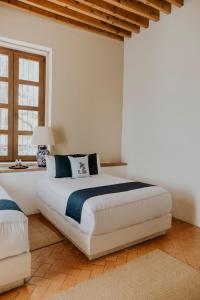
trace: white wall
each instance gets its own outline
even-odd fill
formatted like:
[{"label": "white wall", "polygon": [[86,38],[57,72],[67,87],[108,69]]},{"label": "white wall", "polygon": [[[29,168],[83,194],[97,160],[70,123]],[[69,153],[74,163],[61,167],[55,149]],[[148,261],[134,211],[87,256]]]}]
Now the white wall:
[{"label": "white wall", "polygon": [[125,41],[124,82],[123,136],[123,160],[128,162],[127,175],[162,185],[171,191],[173,196],[173,214],[179,218],[200,226],[200,0],[185,0],[185,5],[182,9],[175,8],[170,16],[162,16],[160,23],[150,23],[150,29],[146,30],[137,37]]},{"label": "white wall", "polygon": [[55,130],[57,146],[55,152],[63,154],[76,152],[94,152],[98,151],[101,155],[102,160],[109,161],[120,160],[121,156],[122,101],[123,67],[123,43],[115,40],[60,24],[34,15],[11,8],[6,8],[0,4],[0,36],[36,44],[47,47],[52,48],[53,52],[53,82],[52,125]]}]

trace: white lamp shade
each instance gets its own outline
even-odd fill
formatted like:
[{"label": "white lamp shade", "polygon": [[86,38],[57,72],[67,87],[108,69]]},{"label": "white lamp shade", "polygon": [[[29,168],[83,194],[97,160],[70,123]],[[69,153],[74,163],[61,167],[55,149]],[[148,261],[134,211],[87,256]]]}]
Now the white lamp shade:
[{"label": "white lamp shade", "polygon": [[53,132],[51,127],[39,127],[41,126],[34,128],[32,139],[32,145],[55,145],[55,142]]}]

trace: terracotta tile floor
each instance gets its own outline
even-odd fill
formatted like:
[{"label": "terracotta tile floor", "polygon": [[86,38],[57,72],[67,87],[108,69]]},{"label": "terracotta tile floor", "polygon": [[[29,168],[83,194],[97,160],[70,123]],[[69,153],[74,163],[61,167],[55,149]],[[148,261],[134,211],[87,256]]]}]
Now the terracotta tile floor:
[{"label": "terracotta tile floor", "polygon": [[105,272],[109,271],[154,249],[160,249],[199,270],[200,268],[200,228],[195,227],[186,223],[177,220],[173,220],[173,226],[166,236],[160,237],[107,256],[91,262],[67,240],[51,246],[38,250],[32,252],[32,276],[29,282],[23,287],[11,291],[0,296],[0,300],[35,300],[46,299],[62,290],[70,288],[78,283],[95,277]]}]

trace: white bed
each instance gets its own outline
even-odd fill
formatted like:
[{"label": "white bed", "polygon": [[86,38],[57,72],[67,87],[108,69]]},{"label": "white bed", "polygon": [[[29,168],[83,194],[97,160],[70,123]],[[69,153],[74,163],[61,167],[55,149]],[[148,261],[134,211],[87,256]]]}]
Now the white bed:
[{"label": "white bed", "polygon": [[[14,210],[0,210],[0,270],[0,293],[23,284],[25,279],[29,277],[31,272],[31,259],[29,251],[28,228],[28,219],[22,212]],[[0,186],[0,199],[12,200],[6,191]]]},{"label": "white bed", "polygon": [[101,173],[101,174],[89,177],[73,179],[71,178],[46,178],[38,184],[39,208],[44,215],[78,247],[82,251],[91,259],[95,258],[149,238],[163,234],[171,227],[171,195],[164,189],[157,186],[150,187],[118,193],[94,197],[87,200],[84,204],[80,224],[65,215],[65,212],[69,195],[76,190],[99,186],[109,185],[127,182],[129,180]]}]

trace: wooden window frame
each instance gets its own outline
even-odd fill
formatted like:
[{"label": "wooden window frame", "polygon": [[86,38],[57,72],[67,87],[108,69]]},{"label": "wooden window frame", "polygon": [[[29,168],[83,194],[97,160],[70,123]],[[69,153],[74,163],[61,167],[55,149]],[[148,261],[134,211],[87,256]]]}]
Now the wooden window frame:
[{"label": "wooden window frame", "polygon": [[4,108],[8,109],[8,130],[1,130],[0,128],[0,134],[4,134],[8,135],[8,155],[6,156],[0,156],[0,161],[11,161],[12,159],[12,153],[11,149],[13,149],[13,120],[14,111],[13,98],[14,93],[13,76],[13,54],[12,50],[0,47],[0,54],[4,54],[8,56],[8,77],[1,77],[0,75],[0,81],[3,82],[7,82],[8,84],[8,104],[1,104],[0,102],[0,108]]},{"label": "wooden window frame", "polygon": [[[8,156],[0,156],[0,162],[5,162],[14,161],[17,159],[21,159],[24,161],[32,161],[36,160],[36,156],[22,156],[18,155],[18,135],[32,135],[33,131],[18,131],[18,111],[23,110],[38,111],[38,126],[45,126],[45,78],[46,58],[43,56],[22,51],[8,49],[6,48],[0,47],[0,54],[4,54],[8,55],[9,59],[9,72],[8,77],[0,77],[0,81],[5,81],[9,83],[8,92],[8,104],[0,104],[0,108],[8,108],[8,130],[0,130],[0,134],[8,134]],[[34,82],[26,80],[19,80],[19,59],[21,58],[39,62],[39,82]],[[18,104],[19,84],[24,84],[32,86],[38,86],[39,90],[38,107],[20,105]]]}]

